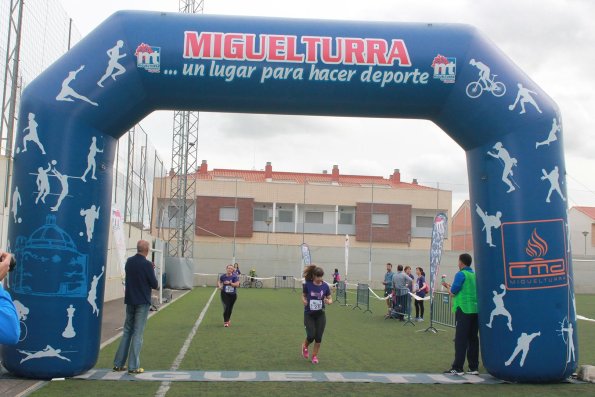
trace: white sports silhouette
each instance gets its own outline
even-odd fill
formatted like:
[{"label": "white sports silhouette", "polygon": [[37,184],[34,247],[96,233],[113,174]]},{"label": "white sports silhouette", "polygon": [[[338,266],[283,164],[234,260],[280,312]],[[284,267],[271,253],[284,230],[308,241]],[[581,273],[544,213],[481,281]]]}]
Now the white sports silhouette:
[{"label": "white sports silhouette", "polygon": [[557,141],[557,137],[556,133],[561,131],[561,127],[558,123],[557,119],[553,118],[551,129],[549,133],[547,138],[543,141],[539,142],[536,142],[536,149],[540,146],[546,145],[548,146],[553,142]]},{"label": "white sports silhouette", "polygon": [[96,303],[97,295],[97,288],[99,280],[103,275],[104,274],[105,266],[102,266],[102,271],[98,276],[94,275],[92,280],[90,289],[88,293],[88,296],[87,301],[89,302],[93,309],[93,314],[95,314],[99,317],[99,310]]},{"label": "white sports silhouette", "polygon": [[484,225],[482,229],[486,231],[486,243],[491,247],[496,247],[492,242],[492,228],[497,229],[502,225],[500,219],[503,214],[499,211],[496,212],[496,215],[488,215],[488,213],[483,211],[477,203],[476,206],[476,213],[480,216],[482,220]]},{"label": "white sports silhouette", "polygon": [[521,109],[520,115],[526,113],[525,104],[528,103],[535,107],[535,108],[539,113],[543,113],[535,101],[531,94],[537,94],[537,93],[526,88],[521,85],[523,84],[518,83],[517,86],[519,89],[514,103],[509,106],[509,111],[513,111],[518,103],[520,103]]},{"label": "white sports silhouette", "polygon": [[13,215],[14,221],[16,223],[18,223],[18,219],[19,219],[17,214],[18,212],[18,206],[23,204],[22,203],[21,196],[18,189],[18,186],[16,186],[12,196],[12,202],[11,211]]},{"label": "white sports silhouette", "polygon": [[48,357],[50,358],[53,357],[63,359],[61,360],[72,361],[67,358],[60,355],[62,349],[55,349],[48,344],[43,350],[35,352],[30,352],[16,349],[21,353],[27,356],[19,362],[22,363],[31,359],[36,359]]},{"label": "white sports silhouette", "polygon": [[93,237],[94,228],[95,224],[95,220],[99,219],[99,214],[100,206],[98,209],[94,204],[90,208],[86,209],[81,209],[80,215],[84,217],[86,228],[87,242],[91,241]]},{"label": "white sports silhouette", "polygon": [[530,345],[534,338],[541,335],[541,332],[538,332],[530,334],[523,332],[517,341],[517,345],[511,356],[505,363],[506,366],[509,366],[518,354],[522,352],[520,363],[519,363],[522,368],[527,355],[530,349]]},{"label": "white sports silhouette", "polygon": [[37,131],[38,124],[35,119],[35,113],[28,113],[28,126],[22,132],[29,131],[29,133],[23,137],[23,148],[22,152],[27,152],[27,142],[30,141],[34,142],[39,148],[44,156],[46,153],[44,147],[40,141]]},{"label": "white sports silhouette", "polygon": [[58,200],[55,206],[51,207],[51,211],[56,212],[59,208],[64,198],[68,195],[69,189],[68,180],[69,176],[67,175],[62,174],[54,167],[52,170],[53,173],[59,181],[62,189],[60,194],[59,195]]},{"label": "white sports silhouette", "polygon": [[573,339],[573,334],[574,332],[573,327],[571,322],[568,322],[568,326],[566,327],[561,327],[560,331],[562,332],[566,332],[567,333],[567,337],[566,338],[568,346],[568,350],[567,363],[571,363],[571,357],[574,362],[575,358],[575,351]]},{"label": "white sports silhouette", "polygon": [[559,183],[559,170],[556,165],[553,170],[548,174],[545,169],[542,169],[543,176],[540,177],[542,181],[547,179],[550,183],[550,188],[547,197],[545,201],[549,204],[551,195],[555,190],[564,202],[567,199],[563,195]]},{"label": "white sports silhouette", "polygon": [[48,169],[41,168],[43,167],[38,167],[38,172],[36,180],[37,190],[38,188],[38,194],[35,200],[36,205],[40,198],[43,203],[45,203],[45,199],[50,192],[50,186],[49,182],[48,173],[52,167],[48,162]]},{"label": "white sports silhouette", "polygon": [[[103,87],[103,81],[110,77],[115,81],[117,76],[123,74],[126,70],[118,61],[127,55],[125,54],[120,55],[119,51],[123,47],[124,43],[122,40],[118,40],[115,46],[111,48],[106,52],[109,58],[108,66],[105,73],[97,83],[98,86]],[[118,70],[114,73],[114,69]]]},{"label": "white sports silhouette", "polygon": [[501,161],[503,165],[503,171],[501,179],[509,188],[507,192],[508,194],[516,189],[512,182],[510,178],[513,174],[512,168],[518,164],[517,159],[510,156],[509,152],[504,148],[501,142],[498,142],[492,147],[497,150],[495,154],[488,150],[487,154]]},{"label": "white sports silhouette", "polygon": [[92,175],[91,178],[95,180],[97,179],[95,175],[96,166],[96,162],[95,158],[97,153],[101,153],[104,151],[97,148],[96,142],[96,138],[94,135],[92,138],[92,142],[89,148],[89,152],[87,158],[87,167],[84,173],[81,178],[86,183],[86,176],[89,171],[92,171]]},{"label": "white sports silhouette", "polygon": [[77,93],[74,89],[70,87],[70,83],[75,80],[77,75],[80,71],[84,69],[85,65],[81,65],[76,71],[70,71],[67,78],[63,81],[61,90],[57,96],[55,100],[61,101],[65,101],[74,102],[74,98],[82,100],[94,106],[98,106],[98,104],[92,101],[88,98],[82,95]]},{"label": "white sports silhouette", "polygon": [[512,331],[512,317],[508,311],[505,307],[503,299],[507,292],[505,287],[502,283],[500,286],[503,292],[499,294],[495,291],[493,291],[493,301],[496,307],[492,311],[490,315],[490,320],[488,324],[485,325],[489,328],[492,328],[492,323],[495,316],[501,315],[507,317],[508,321],[507,325],[510,331]]}]

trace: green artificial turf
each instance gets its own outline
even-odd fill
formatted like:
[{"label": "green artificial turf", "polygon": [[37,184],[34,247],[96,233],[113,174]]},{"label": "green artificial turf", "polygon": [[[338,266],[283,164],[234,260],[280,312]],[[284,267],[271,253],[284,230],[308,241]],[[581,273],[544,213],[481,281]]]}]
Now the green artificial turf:
[{"label": "green artificial turf", "polygon": [[[262,289],[241,289],[229,328],[223,328],[222,306],[217,292],[180,365],[179,370],[310,371],[346,371],[409,373],[438,373],[449,367],[452,360],[454,329],[436,324],[439,333],[423,332],[429,325],[428,321],[405,326],[396,320],[384,320],[385,302],[371,298],[370,305],[372,313],[356,308],[334,304],[327,308],[327,326],[319,357],[321,363],[315,366],[300,357],[300,344],[304,338],[302,305],[299,291]],[[299,383],[261,382],[172,382],[167,396],[211,395],[224,396],[300,396],[317,393],[333,393],[341,396],[394,395],[396,391],[403,395],[434,394],[460,396],[465,395],[549,396],[580,395],[595,395],[595,384],[562,384],[530,385],[509,384],[487,385],[407,385],[303,382]],[[196,288],[157,313],[148,320],[141,357],[141,366],[148,370],[169,370],[196,321],[213,292],[214,288]],[[38,396],[55,396],[80,395],[82,389],[85,396],[154,396],[161,382],[91,381],[70,379],[65,381],[49,383],[31,395]],[[578,321],[579,347],[579,364],[595,364],[595,322]],[[589,318],[595,318],[595,295],[578,295],[577,310],[579,314]],[[96,368],[111,368],[114,354],[118,344],[118,340],[101,350]],[[356,295],[348,294],[348,300],[353,302]]]}]

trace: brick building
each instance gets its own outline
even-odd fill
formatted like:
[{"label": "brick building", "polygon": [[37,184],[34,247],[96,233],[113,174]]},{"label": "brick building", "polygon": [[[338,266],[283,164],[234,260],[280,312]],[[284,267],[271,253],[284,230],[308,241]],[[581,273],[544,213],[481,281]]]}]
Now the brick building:
[{"label": "brick building", "polygon": [[[187,199],[196,198],[195,237],[198,242],[224,242],[233,239],[244,244],[264,244],[297,245],[306,242],[313,246],[339,247],[344,245],[346,235],[350,235],[350,244],[354,247],[372,245],[387,248],[429,249],[434,216],[438,211],[451,215],[452,192],[420,185],[415,179],[410,182],[402,182],[399,170],[394,170],[390,177],[341,174],[338,166],[334,165],[331,172],[309,173],[274,171],[271,163],[267,163],[263,170],[208,169],[208,164],[204,159],[199,169],[192,177],[196,179],[194,196]],[[155,179],[152,234],[166,237],[177,220],[169,201],[170,184],[173,177]],[[445,249],[450,249],[450,239],[445,240]]]},{"label": "brick building", "polygon": [[471,222],[470,200],[465,200],[454,214],[451,223],[451,230],[452,250],[469,252],[473,250],[473,236]]}]

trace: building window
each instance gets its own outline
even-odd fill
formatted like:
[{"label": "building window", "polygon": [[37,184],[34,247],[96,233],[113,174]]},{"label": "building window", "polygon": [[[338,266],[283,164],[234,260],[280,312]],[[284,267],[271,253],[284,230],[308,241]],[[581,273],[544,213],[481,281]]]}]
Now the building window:
[{"label": "building window", "polygon": [[323,212],[305,212],[305,223],[322,224],[323,224],[324,220]]},{"label": "building window", "polygon": [[233,222],[238,221],[238,209],[233,207],[221,207],[219,211],[219,221],[231,221]]},{"label": "building window", "polygon": [[347,225],[353,225],[354,223],[354,214],[352,213],[339,212],[339,219],[338,223],[340,224]]},{"label": "building window", "polygon": [[269,215],[268,209],[254,209],[254,221],[259,222],[266,222],[269,217],[268,213]]},{"label": "building window", "polygon": [[433,228],[434,217],[424,216],[416,216],[416,227],[425,228]]},{"label": "building window", "polygon": [[278,222],[294,223],[293,222],[293,211],[287,210],[279,210],[278,213]]},{"label": "building window", "polygon": [[388,226],[389,224],[389,218],[388,214],[385,214],[375,213],[373,214],[372,215],[372,222],[373,226]]}]

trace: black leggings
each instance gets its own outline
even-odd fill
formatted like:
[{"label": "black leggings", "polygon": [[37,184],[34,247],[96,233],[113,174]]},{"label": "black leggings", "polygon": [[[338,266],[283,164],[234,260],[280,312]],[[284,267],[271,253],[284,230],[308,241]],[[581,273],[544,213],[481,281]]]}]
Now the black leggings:
[{"label": "black leggings", "polygon": [[416,318],[423,318],[424,314],[424,301],[422,300],[415,300],[415,308]]},{"label": "black leggings", "polygon": [[221,299],[223,306],[224,310],[223,314],[224,322],[228,322],[230,319],[232,313],[233,307],[237,299],[237,294],[228,294],[222,291],[221,292]]},{"label": "black leggings", "polygon": [[309,344],[314,341],[317,343],[321,343],[326,324],[326,317],[324,311],[319,311],[310,313],[306,312],[304,314],[304,324],[306,332],[306,338]]}]

